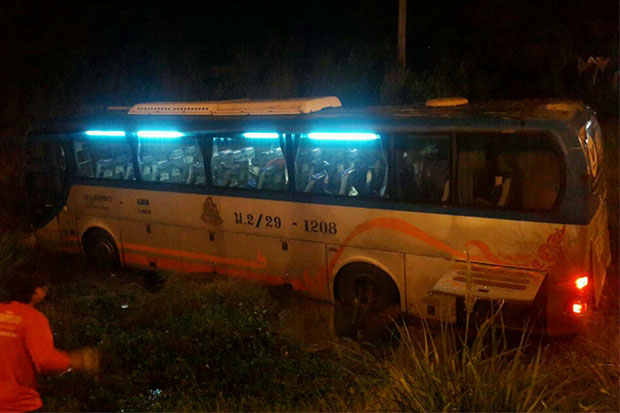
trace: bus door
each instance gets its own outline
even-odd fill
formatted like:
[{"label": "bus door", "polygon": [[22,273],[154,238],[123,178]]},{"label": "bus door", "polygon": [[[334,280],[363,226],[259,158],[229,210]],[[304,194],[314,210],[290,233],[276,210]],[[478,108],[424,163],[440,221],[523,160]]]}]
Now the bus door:
[{"label": "bus door", "polygon": [[45,141],[41,140],[29,143],[28,148],[29,159],[27,164],[25,177],[28,201],[28,205],[33,226],[38,229],[45,226],[46,230],[38,232],[40,241],[58,245],[64,238],[61,233],[61,228],[65,228],[65,232],[75,231],[75,221],[64,209],[70,186],[70,173],[66,155],[66,145],[58,141]]},{"label": "bus door", "polygon": [[69,212],[74,211],[76,218],[76,225],[78,234],[83,237],[86,232],[94,228],[98,228],[108,233],[115,241],[117,248],[120,248],[121,235],[119,215],[119,209],[123,204],[123,189],[115,185],[125,180],[134,181],[134,174],[130,148],[124,137],[91,135],[73,141],[73,153],[75,161],[75,180],[68,203]]}]

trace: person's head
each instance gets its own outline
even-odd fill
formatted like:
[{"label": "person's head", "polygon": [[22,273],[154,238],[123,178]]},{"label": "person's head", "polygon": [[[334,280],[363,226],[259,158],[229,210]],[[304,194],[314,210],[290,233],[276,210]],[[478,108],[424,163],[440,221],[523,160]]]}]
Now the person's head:
[{"label": "person's head", "polygon": [[44,300],[47,292],[47,286],[48,284],[45,276],[35,269],[25,268],[18,268],[9,278],[6,287],[8,291],[9,295],[8,294],[9,301],[17,301],[26,304],[36,305]]}]

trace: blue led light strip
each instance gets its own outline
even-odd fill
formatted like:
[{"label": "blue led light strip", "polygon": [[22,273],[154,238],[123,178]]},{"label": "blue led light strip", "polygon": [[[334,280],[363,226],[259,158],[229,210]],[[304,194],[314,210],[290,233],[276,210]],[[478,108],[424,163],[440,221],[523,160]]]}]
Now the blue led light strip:
[{"label": "blue led light strip", "polygon": [[274,132],[247,132],[242,135],[244,138],[255,139],[275,139],[279,138],[279,134]]},{"label": "blue led light strip", "polygon": [[365,141],[376,140],[380,138],[380,136],[376,134],[372,133],[309,133],[308,136],[309,138],[314,140],[351,141]]},{"label": "blue led light strip", "polygon": [[85,131],[86,136],[99,137],[125,137],[125,131],[113,130],[108,131],[104,130],[87,130],[89,131]]},{"label": "blue led light strip", "polygon": [[140,138],[160,138],[164,139],[169,138],[178,138],[184,136],[184,134],[180,132],[176,131],[167,131],[147,130],[137,131],[137,136]]}]

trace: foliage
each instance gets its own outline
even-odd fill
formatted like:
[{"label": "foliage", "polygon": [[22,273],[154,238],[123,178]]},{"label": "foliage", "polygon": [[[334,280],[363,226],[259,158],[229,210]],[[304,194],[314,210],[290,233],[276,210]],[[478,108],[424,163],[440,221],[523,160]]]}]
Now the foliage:
[{"label": "foliage", "polygon": [[498,78],[476,67],[472,62],[460,61],[453,61],[432,69],[415,71],[405,70],[401,67],[395,66],[386,71],[381,88],[381,104],[410,104],[414,102],[422,102],[434,98],[456,96],[463,96],[473,101],[487,99],[489,98],[493,89],[497,85]]},{"label": "foliage", "polygon": [[554,410],[564,399],[567,380],[548,385],[555,372],[543,369],[540,346],[533,354],[529,354],[525,334],[516,347],[510,347],[506,336],[492,327],[497,315],[479,325],[472,342],[461,341],[455,331],[443,325],[439,335],[435,335],[424,325],[421,336],[416,341],[407,329],[402,331],[401,364],[390,366],[392,397],[399,410],[408,411],[529,411]]},{"label": "foliage", "polygon": [[74,348],[86,345],[98,345],[103,353],[103,370],[97,379],[77,374],[46,378],[41,385],[45,409],[53,411],[92,410],[100,411],[253,410],[289,410],[310,409],[320,405],[332,409],[349,409],[363,397],[358,381],[374,379],[362,370],[345,369],[336,351],[310,352],[292,343],[272,329],[276,304],[265,288],[239,281],[223,280],[208,282],[171,276],[160,292],[150,292],[134,280],[115,277],[102,281],[88,275],[55,284],[45,311],[49,316],[60,347]]},{"label": "foliage", "polygon": [[[481,411],[617,411],[619,398],[617,272],[610,275],[611,284],[589,330],[580,336],[538,344],[525,333],[514,344],[503,331],[492,327],[498,316],[483,322],[471,337],[445,325],[439,329],[411,327],[400,329],[401,343],[392,360],[370,354],[357,344],[346,341],[339,345],[322,346],[316,351],[281,334],[278,325],[283,309],[290,312],[290,303],[281,302],[280,292],[246,282],[217,277],[165,275],[158,279],[133,270],[107,275],[91,270],[82,260],[35,251],[40,269],[49,273],[53,282],[42,311],[49,317],[58,347],[68,349],[97,345],[103,352],[102,370],[97,378],[78,373],[41,377],[39,388],[47,411],[231,411],[322,411],[326,410]],[[1,263],[16,264],[16,258],[32,259],[33,254],[24,251],[16,236],[0,238]]]},{"label": "foliage", "polygon": [[24,228],[26,222],[25,215],[27,211],[25,207],[26,203],[25,195],[24,164],[25,158],[23,150],[23,131],[15,129],[0,129],[0,235],[7,231],[14,231],[19,228]]},{"label": "foliage", "polygon": [[26,246],[24,242],[25,238],[24,234],[20,232],[0,232],[0,302],[4,300],[6,293],[5,284],[12,271],[30,257],[31,252]]}]

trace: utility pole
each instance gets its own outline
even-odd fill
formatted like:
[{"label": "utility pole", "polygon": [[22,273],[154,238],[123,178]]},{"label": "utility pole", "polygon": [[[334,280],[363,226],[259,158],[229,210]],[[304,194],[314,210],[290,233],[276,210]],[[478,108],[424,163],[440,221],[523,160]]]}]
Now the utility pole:
[{"label": "utility pole", "polygon": [[398,32],[397,36],[398,50],[398,59],[399,63],[403,69],[406,69],[406,27],[407,5],[407,0],[399,0],[398,15]]}]

